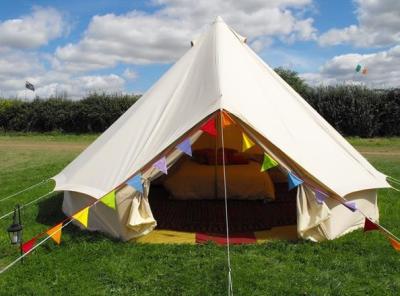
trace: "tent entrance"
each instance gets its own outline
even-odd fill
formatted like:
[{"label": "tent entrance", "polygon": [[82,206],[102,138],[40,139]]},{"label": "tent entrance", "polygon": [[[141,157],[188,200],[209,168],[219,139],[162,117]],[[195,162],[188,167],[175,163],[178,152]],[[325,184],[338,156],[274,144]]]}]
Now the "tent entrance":
[{"label": "tent entrance", "polygon": [[[224,201],[224,191],[220,129],[215,137],[204,132],[192,146],[193,157],[184,155],[168,170],[168,175],[164,175],[152,181],[149,197],[149,201],[154,217],[157,222],[157,229],[164,229],[181,231],[217,233],[224,234],[226,231]],[[235,124],[224,127],[224,144],[228,207],[229,229],[231,234],[270,229],[277,226],[295,225],[297,220],[296,207],[296,190],[288,191],[287,176],[277,167],[264,172],[260,171],[264,152],[259,146],[255,145],[243,151],[242,142],[242,129]],[[220,124],[221,116],[215,116],[217,130]]]}]

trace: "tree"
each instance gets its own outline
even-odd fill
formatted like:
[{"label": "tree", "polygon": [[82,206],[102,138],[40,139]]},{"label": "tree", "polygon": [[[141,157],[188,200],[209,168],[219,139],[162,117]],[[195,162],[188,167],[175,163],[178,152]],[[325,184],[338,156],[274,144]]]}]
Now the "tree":
[{"label": "tree", "polygon": [[297,92],[304,97],[306,96],[307,92],[309,89],[309,87],[305,81],[301,78],[299,76],[297,72],[289,69],[286,69],[282,67],[279,67],[274,69],[277,74],[283,79]]}]

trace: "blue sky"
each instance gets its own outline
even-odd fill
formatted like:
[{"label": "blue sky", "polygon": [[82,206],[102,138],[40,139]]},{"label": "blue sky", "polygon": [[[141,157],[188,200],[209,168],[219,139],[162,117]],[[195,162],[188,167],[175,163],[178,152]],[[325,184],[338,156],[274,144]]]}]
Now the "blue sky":
[{"label": "blue sky", "polygon": [[[36,94],[44,97],[62,92],[74,99],[79,98],[91,90],[143,93],[188,49],[190,40],[203,31],[216,15],[222,15],[227,24],[241,34],[248,37],[248,44],[272,67],[283,66],[297,71],[311,84],[357,83],[373,87],[397,87],[399,83],[400,47],[400,0],[358,0],[354,1],[290,0],[263,1],[259,0],[236,1],[232,0],[204,1],[182,0],[118,1],[93,0],[89,1],[6,1],[0,1],[0,95],[24,97],[26,93],[23,86],[26,79],[37,86]],[[369,70],[367,75],[355,75],[354,68],[358,63]],[[29,98],[35,94],[28,93]]]}]

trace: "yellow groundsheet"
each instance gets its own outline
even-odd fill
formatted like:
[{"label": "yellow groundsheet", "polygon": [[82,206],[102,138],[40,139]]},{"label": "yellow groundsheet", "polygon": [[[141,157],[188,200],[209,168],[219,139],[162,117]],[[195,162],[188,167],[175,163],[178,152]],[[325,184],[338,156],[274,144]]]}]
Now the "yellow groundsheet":
[{"label": "yellow groundsheet", "polygon": [[[185,232],[166,230],[155,230],[150,233],[144,236],[137,238],[131,241],[141,243],[168,244],[196,244],[196,233],[189,232]],[[297,240],[297,229],[296,225],[292,225],[288,226],[276,227],[269,230],[253,232],[257,240],[257,243],[261,243],[274,240]]]}]

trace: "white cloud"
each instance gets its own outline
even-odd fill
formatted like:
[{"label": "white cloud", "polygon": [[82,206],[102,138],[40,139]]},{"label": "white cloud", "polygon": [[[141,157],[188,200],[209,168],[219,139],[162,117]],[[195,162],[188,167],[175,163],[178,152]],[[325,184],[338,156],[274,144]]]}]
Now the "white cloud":
[{"label": "white cloud", "polygon": [[135,71],[131,69],[127,68],[126,68],[123,73],[122,75],[125,79],[129,80],[133,80],[137,79],[138,75],[139,74]]},{"label": "white cloud", "polygon": [[30,15],[26,15],[19,18],[6,20],[0,23],[0,48],[14,48],[21,49],[36,48],[46,44],[53,39],[61,36],[66,29],[61,13],[55,9],[49,8],[35,7]]},{"label": "white cloud", "polygon": [[[363,84],[370,87],[382,88],[393,87],[400,87],[400,44],[387,50],[365,55],[355,53],[336,56],[324,64],[318,73],[308,73],[302,74],[302,77],[310,83],[315,85],[324,84],[329,84],[348,83]],[[367,68],[367,74],[358,73],[354,70],[357,64],[361,64],[363,68]]]},{"label": "white cloud", "polygon": [[279,36],[291,41],[296,40],[310,40],[315,38],[316,31],[310,18],[304,19],[296,16],[295,11],[311,4],[311,0],[281,0],[267,1],[255,0],[247,1],[223,0],[219,1],[207,0],[200,1],[176,0],[160,0],[152,2],[158,10],[151,14],[137,11],[121,15],[109,14],[93,17],[82,39],[76,43],[57,48],[55,55],[59,61],[58,67],[68,71],[83,71],[109,67],[121,63],[135,64],[158,63],[168,63],[177,59],[189,46],[190,39],[197,35],[206,23],[210,23],[217,15],[221,15],[229,25],[242,34],[250,37],[250,42],[254,41],[254,47],[259,50],[264,46],[270,43],[271,37]]},{"label": "white cloud", "polygon": [[320,45],[325,46],[332,45],[336,45],[344,43],[348,43],[358,47],[379,46],[388,46],[400,43],[400,0],[387,0],[383,1],[375,0],[356,0],[355,2],[358,7],[356,12],[358,23],[357,25],[353,25],[343,28],[334,28],[326,32],[320,36],[318,41]]}]

